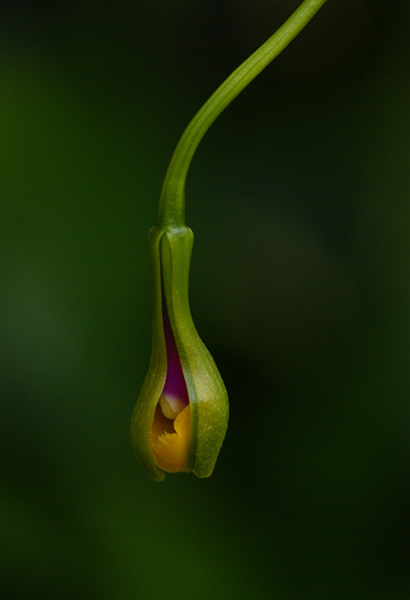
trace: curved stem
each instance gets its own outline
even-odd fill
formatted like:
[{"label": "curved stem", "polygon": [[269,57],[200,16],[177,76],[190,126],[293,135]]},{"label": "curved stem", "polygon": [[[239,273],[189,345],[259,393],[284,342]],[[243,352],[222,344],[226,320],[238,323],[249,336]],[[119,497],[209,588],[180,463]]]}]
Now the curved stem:
[{"label": "curved stem", "polygon": [[271,37],[229,76],[214,93],[193,118],[185,130],[173,154],[163,185],[159,207],[158,220],[158,226],[180,227],[184,225],[185,217],[185,184],[188,170],[195,152],[202,138],[212,124],[223,111],[236,97],[297,35],[327,0],[304,0],[297,10],[291,16]]}]

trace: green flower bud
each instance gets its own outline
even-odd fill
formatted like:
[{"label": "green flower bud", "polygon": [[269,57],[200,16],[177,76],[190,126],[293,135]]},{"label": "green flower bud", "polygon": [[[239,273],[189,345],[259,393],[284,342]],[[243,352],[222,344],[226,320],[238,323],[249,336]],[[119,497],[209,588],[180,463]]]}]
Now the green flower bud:
[{"label": "green flower bud", "polygon": [[165,472],[192,471],[200,478],[211,476],[227,429],[229,409],[226,389],[212,357],[199,337],[191,317],[188,292],[189,270],[193,241],[193,233],[187,226],[174,227],[169,226],[155,227],[150,231],[149,240],[153,289],[153,336],[150,366],[134,410],[131,425],[131,442],[136,455],[149,475],[157,481],[164,479]]}]

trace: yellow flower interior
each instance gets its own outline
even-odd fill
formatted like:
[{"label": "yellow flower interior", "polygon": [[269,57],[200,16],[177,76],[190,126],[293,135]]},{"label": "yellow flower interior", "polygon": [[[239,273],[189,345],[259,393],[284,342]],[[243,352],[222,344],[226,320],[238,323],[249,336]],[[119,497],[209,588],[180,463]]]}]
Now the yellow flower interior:
[{"label": "yellow flower interior", "polygon": [[188,405],[178,414],[174,420],[165,417],[159,404],[157,404],[153,425],[151,433],[151,440],[155,461],[158,467],[167,472],[174,473],[182,471],[187,472],[191,469],[186,468],[186,463],[190,430],[190,406]]}]

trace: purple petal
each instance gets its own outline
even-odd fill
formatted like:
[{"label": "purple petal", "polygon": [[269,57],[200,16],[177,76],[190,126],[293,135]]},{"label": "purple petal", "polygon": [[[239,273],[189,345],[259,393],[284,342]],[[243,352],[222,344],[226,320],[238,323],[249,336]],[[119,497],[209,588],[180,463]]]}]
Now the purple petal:
[{"label": "purple petal", "polygon": [[163,302],[163,316],[165,340],[166,344],[167,362],[167,374],[165,383],[162,394],[166,397],[171,398],[178,398],[179,402],[184,406],[189,405],[189,399],[185,380],[175,341],[170,322],[164,297]]}]

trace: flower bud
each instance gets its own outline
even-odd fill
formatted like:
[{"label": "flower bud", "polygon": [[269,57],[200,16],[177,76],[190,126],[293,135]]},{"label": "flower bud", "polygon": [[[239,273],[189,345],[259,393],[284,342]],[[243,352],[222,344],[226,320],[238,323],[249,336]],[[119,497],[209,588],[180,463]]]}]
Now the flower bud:
[{"label": "flower bud", "polygon": [[188,291],[189,270],[193,241],[193,232],[185,226],[175,228],[153,227],[149,236],[153,291],[153,336],[150,366],[134,410],[131,425],[131,442],[136,455],[149,475],[157,482],[165,478],[165,472],[193,471],[200,478],[211,475],[227,429],[229,410],[227,392],[213,359],[198,335],[190,314]]}]

